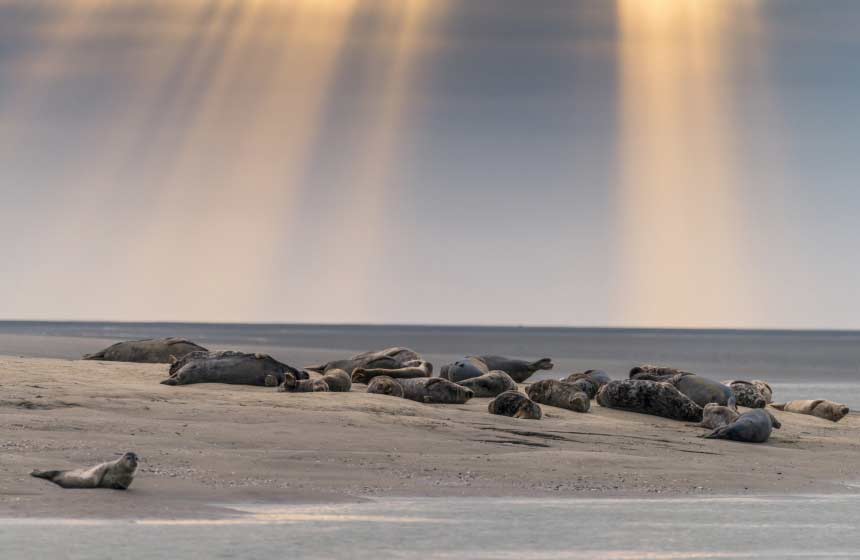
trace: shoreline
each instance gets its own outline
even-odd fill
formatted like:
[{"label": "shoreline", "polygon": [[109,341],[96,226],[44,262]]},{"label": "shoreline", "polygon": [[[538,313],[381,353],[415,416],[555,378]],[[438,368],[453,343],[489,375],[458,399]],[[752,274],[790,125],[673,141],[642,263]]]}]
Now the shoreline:
[{"label": "shoreline", "polygon": [[[586,415],[544,406],[545,419],[534,421],[495,416],[485,412],[489,399],[473,399],[465,405],[427,405],[365,392],[360,384],[350,393],[279,394],[270,388],[207,384],[173,387],[158,384],[166,375],[167,365],[78,361],[0,356],[0,517],[116,518],[120,519],[233,517],[223,506],[243,504],[278,505],[353,503],[375,498],[468,497],[525,498],[633,498],[860,494],[857,431],[860,420],[854,413],[835,424],[815,417],[772,411],[784,425],[764,445],[700,439],[707,430],[668,419],[600,407],[595,403]],[[142,456],[142,464],[128,492],[65,490],[28,475],[33,468],[66,468],[97,464],[131,449]]]}]

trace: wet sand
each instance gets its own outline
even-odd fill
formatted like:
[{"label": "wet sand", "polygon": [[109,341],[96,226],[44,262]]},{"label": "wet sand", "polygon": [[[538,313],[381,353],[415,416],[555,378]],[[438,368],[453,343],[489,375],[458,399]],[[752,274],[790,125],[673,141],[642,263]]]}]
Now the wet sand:
[{"label": "wet sand", "polygon": [[[662,418],[603,408],[595,404],[587,415],[544,406],[545,418],[536,422],[488,415],[486,399],[474,399],[465,405],[426,405],[365,392],[360,384],[350,393],[284,394],[273,389],[210,384],[176,387],[160,385],[168,366],[27,358],[0,357],[0,517],[26,516],[123,518],[168,517],[221,517],[235,515],[229,504],[346,502],[375,497],[617,497],[748,494],[858,493],[860,445],[857,436],[860,419],[853,414],[836,424],[815,417],[773,411],[784,425],[765,445],[703,440],[704,429]],[[29,470],[82,466],[110,460],[130,449],[144,460],[129,492],[65,490],[29,476]]]}]

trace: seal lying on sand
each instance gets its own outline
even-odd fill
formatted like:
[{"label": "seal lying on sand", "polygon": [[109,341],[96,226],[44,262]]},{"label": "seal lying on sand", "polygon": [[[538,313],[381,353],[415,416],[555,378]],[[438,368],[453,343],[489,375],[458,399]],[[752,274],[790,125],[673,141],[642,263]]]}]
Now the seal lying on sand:
[{"label": "seal lying on sand", "polygon": [[[463,404],[473,397],[473,392],[467,388],[441,378],[419,378],[395,379],[385,376],[376,376],[368,386],[367,392],[397,396],[422,403],[433,404]],[[394,386],[399,385],[400,391]]]},{"label": "seal lying on sand", "polygon": [[46,479],[64,488],[104,488],[120,490],[126,490],[132,483],[138,464],[138,458],[134,452],[128,452],[115,461],[103,463],[93,467],[66,471],[60,470],[41,471],[35,470],[30,473],[33,477]]},{"label": "seal lying on sand", "polygon": [[338,369],[331,369],[325,373],[322,379],[328,386],[330,391],[335,392],[350,392],[352,383],[350,376],[344,370]]},{"label": "seal lying on sand", "polygon": [[702,408],[669,383],[641,380],[615,380],[603,386],[598,393],[596,399],[601,406],[626,410],[686,421],[701,422],[702,418]]},{"label": "seal lying on sand", "polygon": [[560,381],[577,387],[582,392],[586,393],[590,399],[595,397],[600,387],[612,381],[607,374],[600,370],[588,370],[583,373],[573,373]]},{"label": "seal lying on sand", "polygon": [[322,365],[310,366],[303,369],[320,373],[325,373],[333,369],[341,369],[351,376],[357,368],[374,369],[399,369],[409,362],[421,361],[421,357],[411,349],[400,347],[392,347],[377,351],[371,351],[358,354],[348,359],[332,361]]},{"label": "seal lying on sand", "polygon": [[715,403],[708,403],[703,409],[703,419],[700,425],[705,428],[713,430],[727,425],[733,422],[739,417],[739,413],[733,409],[726,406],[719,405]]},{"label": "seal lying on sand", "polygon": [[[583,413],[590,409],[590,398],[588,394],[580,390],[579,385],[571,384],[557,380],[547,379],[531,384],[526,388],[526,392],[531,400],[540,404],[562,408]],[[590,380],[584,379],[579,379],[589,385],[593,386]]]},{"label": "seal lying on sand", "polygon": [[526,396],[516,391],[508,391],[501,394],[488,404],[488,410],[491,414],[502,415],[517,418],[539,420],[542,416],[541,407]]},{"label": "seal lying on sand", "polygon": [[763,409],[756,409],[740,415],[735,421],[725,426],[716,429],[705,437],[711,439],[726,439],[734,441],[757,443],[764,443],[769,437],[773,428],[780,428],[781,424],[767,411]]},{"label": "seal lying on sand", "polygon": [[633,379],[655,381],[664,381],[682,373],[689,373],[675,368],[661,366],[657,366],[645,364],[633,367],[629,373],[629,378]]},{"label": "seal lying on sand", "polygon": [[369,383],[372,378],[379,376],[386,376],[398,379],[403,379],[425,377],[430,377],[432,374],[432,365],[428,362],[420,360],[406,362],[400,367],[392,369],[390,368],[357,368],[353,371],[352,378],[352,382],[359,383]]},{"label": "seal lying on sand", "polygon": [[283,384],[286,373],[291,373],[297,380],[308,379],[308,374],[278,361],[267,355],[227,351],[223,352],[193,352],[170,366],[170,377],[160,383],[168,385],[183,385],[197,383],[219,383],[267,386],[266,376],[272,375],[279,384]]},{"label": "seal lying on sand", "polygon": [[760,380],[752,380],[751,382],[759,391],[765,400],[767,404],[772,403],[772,398],[773,392],[771,386],[767,382]]},{"label": "seal lying on sand", "polygon": [[143,363],[171,363],[171,358],[179,359],[192,352],[207,351],[207,349],[183,338],[161,338],[119,342],[99,352],[84,355],[82,359],[87,360],[113,361]]},{"label": "seal lying on sand", "polygon": [[322,379],[309,379],[297,380],[293,374],[288,372],[284,374],[284,380],[283,384],[279,385],[277,390],[280,392],[329,392],[329,385]]},{"label": "seal lying on sand", "polygon": [[753,382],[738,380],[729,380],[721,382],[731,389],[736,399],[738,405],[750,408],[764,408],[768,402],[759,388]]},{"label": "seal lying on sand", "polygon": [[724,406],[728,406],[732,408],[736,408],[736,399],[732,389],[716,381],[693,374],[684,372],[666,380],[697,404],[702,407],[710,403],[715,403]]},{"label": "seal lying on sand", "polygon": [[[549,370],[553,368],[553,364],[550,358],[545,358],[532,362],[491,355],[471,356],[442,368],[439,376],[456,382],[497,370],[504,371],[517,383],[522,383],[537,371],[542,370]],[[467,366],[474,366],[474,370]]]},{"label": "seal lying on sand", "polygon": [[470,378],[457,383],[460,385],[472,389],[474,398],[493,398],[506,391],[517,390],[517,384],[508,374],[502,371],[492,371],[488,373],[477,377]]},{"label": "seal lying on sand", "polygon": [[772,404],[773,408],[787,412],[804,414],[814,416],[835,422],[839,421],[851,411],[846,405],[825,400],[796,400],[785,403]]}]

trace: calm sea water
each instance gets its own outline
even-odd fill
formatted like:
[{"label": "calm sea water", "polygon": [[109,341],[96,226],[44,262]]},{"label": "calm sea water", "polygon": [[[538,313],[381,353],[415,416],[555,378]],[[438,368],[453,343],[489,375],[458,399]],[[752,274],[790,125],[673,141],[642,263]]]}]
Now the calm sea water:
[{"label": "calm sea water", "polygon": [[564,500],[492,499],[401,499],[335,506],[250,508],[248,517],[222,520],[67,521],[44,519],[0,520],[0,548],[3,559],[62,558],[70,560],[99,559],[221,558],[482,559],[550,559],[583,558],[613,559],[744,558],[860,558],[860,536],[856,521],[860,515],[860,496],[801,496],[789,497],[658,499],[568,499]]},{"label": "calm sea water", "polygon": [[408,346],[420,352],[438,366],[466,355],[494,353],[531,359],[553,357],[556,368],[535,377],[554,376],[590,368],[606,369],[613,377],[625,377],[631,366],[641,363],[664,363],[718,379],[765,379],[774,386],[776,399],[829,398],[860,409],[860,331],[731,331],[488,327],[278,325],[38,322],[0,322],[0,354],[74,359],[119,340],[151,337],[184,336],[213,349],[233,349],[267,353],[296,367],[348,356],[355,352],[392,346]]}]

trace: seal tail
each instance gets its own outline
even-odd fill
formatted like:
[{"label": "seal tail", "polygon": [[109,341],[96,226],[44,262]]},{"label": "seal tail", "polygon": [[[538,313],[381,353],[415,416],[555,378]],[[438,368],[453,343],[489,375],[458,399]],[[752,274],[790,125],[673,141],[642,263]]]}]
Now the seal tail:
[{"label": "seal tail", "polygon": [[29,474],[33,477],[45,479],[49,480],[53,480],[53,479],[62,472],[58,470],[44,471],[34,470]]},{"label": "seal tail", "polygon": [[550,358],[543,358],[534,362],[529,366],[532,371],[545,370],[551,370],[554,366]]},{"label": "seal tail", "polygon": [[100,351],[100,352],[88,354],[84,354],[82,357],[82,360],[102,360],[104,357],[104,351]]},{"label": "seal tail", "polygon": [[787,403],[771,403],[771,405],[770,406],[778,410],[784,410]]}]

